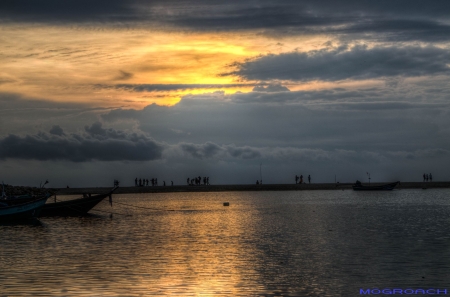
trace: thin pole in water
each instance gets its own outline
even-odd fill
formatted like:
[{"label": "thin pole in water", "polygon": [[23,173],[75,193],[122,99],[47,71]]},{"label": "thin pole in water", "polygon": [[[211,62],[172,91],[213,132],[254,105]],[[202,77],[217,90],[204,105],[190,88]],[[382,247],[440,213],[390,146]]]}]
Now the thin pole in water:
[{"label": "thin pole in water", "polygon": [[262,163],[260,163],[260,182],[262,185]]}]

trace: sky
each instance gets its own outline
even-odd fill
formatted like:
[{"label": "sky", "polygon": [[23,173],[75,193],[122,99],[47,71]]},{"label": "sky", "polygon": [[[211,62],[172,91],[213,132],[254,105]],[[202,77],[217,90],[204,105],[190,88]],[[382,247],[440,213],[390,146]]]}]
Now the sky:
[{"label": "sky", "polygon": [[432,174],[434,181],[448,181],[450,158],[450,2],[443,0],[429,2],[413,0],[379,1],[353,0],[217,1],[201,0],[180,1],[108,0],[8,0],[0,2],[0,152],[1,180],[8,184],[37,186],[48,178],[51,187],[112,186],[115,178],[124,186],[133,186],[135,178],[153,178],[177,185],[186,184],[186,178],[209,176],[211,184],[253,184],[259,179],[268,184],[295,183],[295,175],[311,176],[312,182],[367,182],[369,173],[372,182],[403,181],[422,181],[423,173]]}]

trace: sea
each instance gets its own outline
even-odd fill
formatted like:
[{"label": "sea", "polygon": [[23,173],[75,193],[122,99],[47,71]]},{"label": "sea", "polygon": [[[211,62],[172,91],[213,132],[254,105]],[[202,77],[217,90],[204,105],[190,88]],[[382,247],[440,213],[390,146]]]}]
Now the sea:
[{"label": "sea", "polygon": [[269,296],[348,296],[381,295],[385,292],[415,292],[417,296],[432,292],[442,295],[450,294],[450,189],[404,189],[385,192],[357,192],[350,190],[304,191],[118,194],[113,196],[112,207],[106,198],[88,216],[41,218],[37,222],[0,225],[0,296]]}]

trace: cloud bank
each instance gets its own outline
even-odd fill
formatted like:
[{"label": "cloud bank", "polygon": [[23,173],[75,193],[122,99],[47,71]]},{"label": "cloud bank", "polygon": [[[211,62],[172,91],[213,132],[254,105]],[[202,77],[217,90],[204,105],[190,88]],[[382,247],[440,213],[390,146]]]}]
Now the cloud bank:
[{"label": "cloud bank", "polygon": [[325,49],[308,52],[295,52],[276,54],[271,54],[254,58],[242,63],[236,63],[232,65],[238,69],[221,75],[234,75],[245,80],[287,80],[304,82],[317,80],[322,81],[329,81],[374,79],[399,76],[404,77],[431,76],[449,73],[450,54],[448,50],[430,46],[426,47],[407,46],[401,47],[379,47],[369,48],[365,46],[356,46],[349,48],[344,46],[336,49]]},{"label": "cloud bank", "polygon": [[271,35],[326,34],[359,36],[363,38],[375,38],[396,41],[410,41],[414,40],[431,41],[440,41],[449,40],[450,27],[448,23],[450,7],[446,0],[437,0],[430,4],[419,0],[377,1],[364,1],[346,0],[337,2],[326,0],[319,1],[307,0],[298,1],[282,0],[276,2],[265,0],[255,1],[208,1],[204,0],[176,1],[112,0],[108,1],[102,0],[89,1],[85,0],[69,0],[65,1],[45,0],[40,1],[24,0],[0,1],[0,21],[7,23],[49,23],[53,25],[64,25],[69,24],[105,26],[138,26],[195,31],[226,31],[259,30]]},{"label": "cloud bank", "polygon": [[0,140],[0,159],[4,159],[47,160],[66,160],[74,162],[83,162],[95,160],[104,161],[145,161],[154,160],[160,158],[163,149],[161,144],[144,135],[134,133],[130,134],[110,128],[106,129],[102,128],[101,123],[97,122],[89,126],[85,126],[85,133],[74,133],[67,135],[63,132],[62,128],[58,126],[54,126],[49,133],[39,133],[35,135],[20,136],[11,134]]}]

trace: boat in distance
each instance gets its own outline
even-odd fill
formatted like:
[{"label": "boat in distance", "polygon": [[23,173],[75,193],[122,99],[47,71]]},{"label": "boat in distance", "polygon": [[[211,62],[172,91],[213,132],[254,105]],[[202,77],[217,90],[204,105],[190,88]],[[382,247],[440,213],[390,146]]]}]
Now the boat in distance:
[{"label": "boat in distance", "polygon": [[41,217],[52,216],[82,216],[87,214],[88,212],[105,198],[110,196],[110,200],[112,193],[119,187],[115,187],[107,193],[96,195],[84,195],[84,197],[76,199],[65,201],[58,201],[52,202],[45,204],[41,211],[40,215]]},{"label": "boat in distance", "polygon": [[50,195],[45,195],[29,201],[24,201],[23,203],[15,204],[16,203],[11,204],[6,201],[0,201],[0,222],[4,222],[17,221],[25,220],[34,219],[38,217],[47,200]]},{"label": "boat in distance", "polygon": [[354,185],[352,185],[353,190],[358,191],[387,191],[392,190],[401,182],[399,181],[392,183],[380,185],[373,185],[375,186],[367,185],[362,185],[362,184],[358,179]]}]

